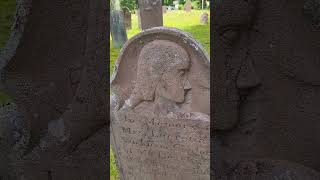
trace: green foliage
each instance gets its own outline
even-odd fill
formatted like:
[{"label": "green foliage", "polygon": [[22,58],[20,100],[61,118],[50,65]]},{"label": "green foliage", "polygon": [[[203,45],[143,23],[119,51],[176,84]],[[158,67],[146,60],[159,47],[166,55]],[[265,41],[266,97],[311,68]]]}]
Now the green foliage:
[{"label": "green foliage", "polygon": [[114,180],[118,180],[119,178],[119,174],[116,166],[114,165],[116,164],[114,156],[112,149],[110,149],[110,165],[111,163],[110,168],[110,176],[111,178],[109,179]]},{"label": "green foliage", "polygon": [[179,4],[182,5],[184,5],[186,2],[186,0],[179,0]]},{"label": "green foliage", "polygon": [[129,9],[131,11],[135,10],[136,8],[137,10],[137,4],[136,0],[121,0],[120,3],[121,8],[125,8],[125,7]]},{"label": "green foliage", "polygon": [[202,7],[201,6],[201,2],[197,0],[198,1],[194,1],[190,4],[192,4],[192,9],[201,9]]},{"label": "green foliage", "polygon": [[173,0],[163,0],[163,5],[167,6],[172,5],[173,5]]}]

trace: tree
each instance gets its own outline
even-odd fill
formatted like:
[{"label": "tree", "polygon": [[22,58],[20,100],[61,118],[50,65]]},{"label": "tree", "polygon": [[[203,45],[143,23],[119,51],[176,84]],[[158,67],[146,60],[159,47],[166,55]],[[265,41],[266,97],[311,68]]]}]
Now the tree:
[{"label": "tree", "polygon": [[126,7],[131,11],[137,9],[137,1],[135,0],[121,0],[120,2],[121,8],[125,8]]},{"label": "tree", "polygon": [[184,0],[179,0],[179,4],[184,5],[186,1]]},{"label": "tree", "polygon": [[173,0],[163,0],[163,5],[167,6],[172,5],[173,5]]}]

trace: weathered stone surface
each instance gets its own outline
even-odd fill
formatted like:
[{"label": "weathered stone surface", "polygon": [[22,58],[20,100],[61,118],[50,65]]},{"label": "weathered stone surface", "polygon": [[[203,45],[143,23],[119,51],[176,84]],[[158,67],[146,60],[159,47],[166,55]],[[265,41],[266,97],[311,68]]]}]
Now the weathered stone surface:
[{"label": "weathered stone surface", "polygon": [[191,0],[187,0],[184,6],[184,10],[187,12],[190,12],[192,8],[192,5]]},{"label": "weathered stone surface", "polygon": [[127,8],[123,8],[123,14],[125,26],[126,29],[130,29],[132,28],[131,13],[129,9]]},{"label": "weathered stone surface", "polygon": [[139,29],[141,29],[141,23],[140,10],[138,8],[137,11],[138,25]]},{"label": "weathered stone surface", "polygon": [[112,44],[114,48],[118,48],[122,47],[127,40],[127,36],[125,24],[124,14],[122,11],[118,10],[112,10],[110,14],[111,14],[110,20],[111,18],[110,28],[112,39]]},{"label": "weathered stone surface", "polygon": [[162,0],[138,0],[139,6],[139,13],[138,13],[140,20],[141,28],[142,30],[154,27],[163,26],[163,21],[162,4]]},{"label": "weathered stone surface", "polygon": [[[305,178],[292,177],[291,179],[320,179],[319,174],[320,168],[319,163],[318,152],[320,148],[319,123],[320,90],[319,67],[320,33],[311,29],[307,24],[308,22],[305,18],[305,5],[308,1],[301,0],[297,1],[255,0],[244,1],[232,0],[224,0],[215,2],[213,11],[214,61],[212,80],[213,84],[212,105],[214,123],[213,140],[211,148],[214,155],[213,162],[214,175],[216,179],[230,179],[230,166],[233,170],[235,165],[245,161],[250,165],[249,169],[254,171],[248,177],[244,171],[238,171],[237,179],[261,179],[260,175],[264,174],[266,167],[262,167],[257,161],[262,160],[277,170],[270,173],[267,177],[274,180],[277,174],[284,174],[288,171],[293,173],[308,174]],[[309,171],[314,173],[306,173],[305,168]]]},{"label": "weathered stone surface", "polygon": [[201,13],[200,22],[202,24],[208,24],[208,13],[203,13],[202,15]]},{"label": "weathered stone surface", "polygon": [[8,151],[12,151],[18,153],[19,156],[23,154],[25,149],[26,149],[29,142],[30,134],[30,128],[28,122],[29,121],[25,121],[23,115],[18,111],[16,105],[13,103],[11,103],[0,107],[0,143],[4,146],[9,146],[9,147]]},{"label": "weathered stone surface", "polygon": [[[6,128],[3,136],[10,138],[0,143],[6,143],[9,148],[8,154],[10,158],[4,166],[9,167],[7,172],[0,172],[0,176],[6,178],[4,173],[13,174],[18,179],[30,179],[34,180],[59,179],[63,178],[55,178],[55,174],[62,174],[68,171],[67,163],[71,163],[72,159],[78,159],[77,165],[78,169],[77,179],[88,176],[87,172],[92,171],[96,166],[88,166],[88,160],[100,165],[95,172],[96,176],[91,179],[107,178],[107,151],[106,146],[109,139],[106,133],[98,133],[105,138],[96,138],[97,131],[106,125],[107,113],[108,108],[105,78],[107,74],[106,70],[108,66],[105,43],[108,19],[106,15],[107,5],[103,0],[91,1],[87,0],[73,1],[54,1],[50,0],[38,1],[25,1],[19,0],[16,19],[10,39],[0,57],[1,85],[12,98],[17,106],[19,118],[9,112],[9,118],[1,119],[1,126],[9,125],[13,128]],[[14,136],[10,132],[25,132],[25,141],[20,141],[22,146],[14,146],[14,142],[20,138]],[[60,171],[61,164],[66,164],[64,171]],[[31,162],[40,166],[28,166]],[[21,128],[21,124],[26,124],[25,129]],[[94,152],[91,146],[96,146]],[[0,161],[2,167],[5,161]],[[86,167],[87,171],[80,171]],[[93,141],[86,140],[92,137]],[[96,140],[100,142],[94,144]]]},{"label": "weathered stone surface", "polygon": [[209,179],[210,156],[209,141],[210,121],[209,102],[210,90],[209,77],[210,69],[208,56],[200,44],[187,34],[177,29],[163,28],[152,28],[141,33],[129,40],[120,53],[112,80],[111,87],[113,92],[111,109],[112,113],[111,134],[112,143],[120,172],[122,178],[128,180],[145,180],[149,179],[160,180],[164,179],[173,180]]}]

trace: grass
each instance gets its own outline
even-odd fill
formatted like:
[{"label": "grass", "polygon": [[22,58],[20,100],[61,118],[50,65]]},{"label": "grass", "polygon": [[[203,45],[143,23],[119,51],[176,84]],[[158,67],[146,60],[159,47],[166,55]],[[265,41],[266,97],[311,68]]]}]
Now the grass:
[{"label": "grass", "polygon": [[[169,11],[164,14],[164,26],[169,27],[174,27],[190,33],[193,37],[203,45],[209,56],[210,52],[210,22],[206,25],[200,25],[200,15],[204,12],[199,10],[194,10],[188,13],[184,11]],[[110,71],[111,75],[114,69],[114,65],[120,51],[120,49],[112,48],[112,40],[110,40]],[[117,169],[115,163],[112,150],[111,149],[110,158],[110,180],[117,180],[119,177]],[[132,29],[127,31],[128,39],[137,34],[141,31],[138,27],[137,15],[132,14]],[[204,11],[208,13],[210,11]]]},{"label": "grass", "polygon": [[[11,26],[14,19],[16,2],[15,0],[0,0],[0,49],[4,47],[10,35],[11,30]],[[2,92],[0,92],[0,105],[3,104],[5,104],[11,101],[11,100],[9,97],[9,96]]]},{"label": "grass", "polygon": [[0,0],[0,48],[4,47],[5,44],[9,37],[10,33],[11,27],[15,13],[15,0]]}]

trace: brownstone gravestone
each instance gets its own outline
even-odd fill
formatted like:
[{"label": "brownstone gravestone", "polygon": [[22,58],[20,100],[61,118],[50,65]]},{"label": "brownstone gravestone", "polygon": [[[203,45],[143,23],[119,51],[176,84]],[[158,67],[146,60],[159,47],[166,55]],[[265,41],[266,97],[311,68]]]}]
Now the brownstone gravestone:
[{"label": "brownstone gravestone", "polygon": [[130,29],[132,28],[131,13],[129,9],[128,8],[124,8],[122,9],[123,13],[125,27],[126,29]]},{"label": "brownstone gravestone", "polygon": [[140,15],[140,11],[138,8],[136,12],[138,24],[138,28],[141,29],[141,24]]},{"label": "brownstone gravestone", "polygon": [[139,6],[139,15],[141,27],[142,30],[154,27],[163,26],[163,21],[162,4],[162,0],[138,0]]},{"label": "brownstone gravestone", "polygon": [[210,155],[209,148],[210,112],[209,98],[210,94],[209,73],[209,59],[203,47],[188,34],[176,29],[157,27],[145,31],[132,38],[123,48],[116,64],[115,73],[112,78],[111,87],[113,92],[111,110],[112,114],[111,135],[112,143],[120,173],[121,179],[128,180],[192,180],[196,179],[203,180],[209,180]]},{"label": "brownstone gravestone", "polygon": [[184,10],[187,12],[190,12],[192,8],[192,5],[191,0],[187,0],[184,6]]},{"label": "brownstone gravestone", "polygon": [[202,24],[208,24],[208,13],[203,13],[202,15],[201,13],[200,22]]},{"label": "brownstone gravestone", "polygon": [[320,126],[319,116],[320,112],[320,77],[319,58],[320,44],[319,13],[320,1],[314,0],[281,1],[275,0],[259,1],[251,0],[247,1],[229,0],[215,2],[213,13],[214,61],[212,81],[213,85],[212,104],[214,124],[213,141],[211,148],[214,155],[213,170],[215,179],[252,179],[256,180],[275,179],[295,179],[318,180],[320,168],[319,152],[320,148],[320,138],[319,134]]},{"label": "brownstone gravestone", "polygon": [[0,168],[5,166],[9,170],[0,169],[0,179],[7,179],[10,173],[12,179],[50,180],[73,179],[106,179],[108,157],[106,148],[108,141],[106,125],[108,114],[108,110],[106,86],[106,70],[109,65],[107,60],[106,37],[108,18],[106,17],[107,5],[104,1],[100,0],[91,1],[87,0],[74,1],[70,0],[65,1],[45,0],[40,1],[18,0],[17,5],[17,16],[10,39],[0,56],[1,86],[14,100],[14,104],[3,110],[2,114],[9,118],[1,118],[1,127],[7,127],[5,133],[1,134],[1,148],[7,147],[6,161],[0,160]]}]

